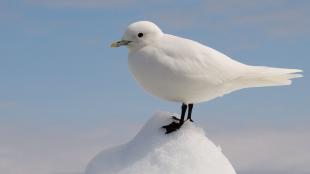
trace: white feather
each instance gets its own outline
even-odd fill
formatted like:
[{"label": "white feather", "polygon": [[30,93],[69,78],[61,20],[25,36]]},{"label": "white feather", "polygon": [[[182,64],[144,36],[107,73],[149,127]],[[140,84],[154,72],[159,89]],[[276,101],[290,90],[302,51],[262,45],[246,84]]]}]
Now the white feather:
[{"label": "white feather", "polygon": [[[302,72],[301,70],[291,69],[286,69],[263,67],[245,65],[232,59],[216,50],[191,40],[163,33],[155,24],[148,22],[138,22],[129,26],[123,38],[129,39],[133,41],[129,46],[129,67],[135,78],[144,89],[154,95],[166,100],[187,103],[196,103],[210,100],[223,95],[243,88],[269,86],[287,85],[291,84],[291,78],[303,77],[297,72]],[[145,36],[144,38],[136,38],[136,33],[143,32]]]}]

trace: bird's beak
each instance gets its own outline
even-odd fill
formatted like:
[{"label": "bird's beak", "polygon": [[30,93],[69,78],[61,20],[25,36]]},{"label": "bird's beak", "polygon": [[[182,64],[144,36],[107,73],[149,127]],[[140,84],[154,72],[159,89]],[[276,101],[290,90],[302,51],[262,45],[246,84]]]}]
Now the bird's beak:
[{"label": "bird's beak", "polygon": [[124,40],[120,40],[122,41],[113,42],[111,45],[112,48],[114,48],[122,46],[126,46],[131,42],[133,41]]}]

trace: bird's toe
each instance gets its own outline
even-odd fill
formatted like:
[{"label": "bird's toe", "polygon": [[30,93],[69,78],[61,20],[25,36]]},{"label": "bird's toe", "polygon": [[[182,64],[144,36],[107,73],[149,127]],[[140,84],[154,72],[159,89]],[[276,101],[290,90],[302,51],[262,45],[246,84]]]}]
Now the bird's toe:
[{"label": "bird's toe", "polygon": [[166,129],[166,134],[172,133],[173,132],[179,129],[182,125],[182,124],[174,122],[173,122],[168,125],[163,126],[162,128]]},{"label": "bird's toe", "polygon": [[189,120],[191,122],[195,122],[190,118],[188,119],[186,120]]},{"label": "bird's toe", "polygon": [[174,120],[179,121],[181,120],[175,116],[170,117]]}]

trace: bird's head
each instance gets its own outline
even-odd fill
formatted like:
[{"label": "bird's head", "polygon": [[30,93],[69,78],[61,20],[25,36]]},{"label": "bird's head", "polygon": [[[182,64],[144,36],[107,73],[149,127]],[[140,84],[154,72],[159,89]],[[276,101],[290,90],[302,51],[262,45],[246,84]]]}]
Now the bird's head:
[{"label": "bird's head", "polygon": [[154,42],[157,39],[163,34],[159,27],[155,24],[151,22],[147,21],[141,21],[130,24],[129,26],[128,26],[121,40],[113,43],[112,42],[111,47],[115,47],[126,46],[130,49],[138,49],[143,47]]}]

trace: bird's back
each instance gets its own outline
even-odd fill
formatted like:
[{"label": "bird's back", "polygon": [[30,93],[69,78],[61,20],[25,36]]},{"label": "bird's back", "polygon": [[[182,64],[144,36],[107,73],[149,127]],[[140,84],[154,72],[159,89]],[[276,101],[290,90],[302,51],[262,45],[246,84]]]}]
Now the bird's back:
[{"label": "bird's back", "polygon": [[161,51],[163,55],[163,59],[173,62],[180,74],[194,78],[204,79],[209,83],[217,84],[221,84],[235,79],[241,76],[248,67],[248,65],[243,64],[230,58],[222,53],[216,50],[192,40],[187,39],[171,35],[165,34],[162,39],[154,44],[154,47]]}]

